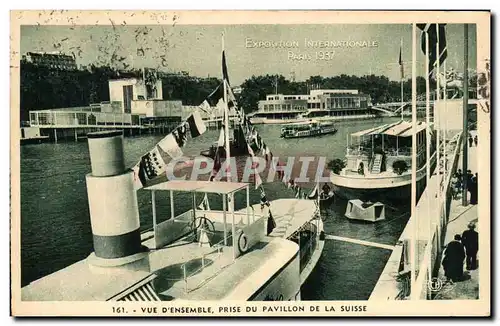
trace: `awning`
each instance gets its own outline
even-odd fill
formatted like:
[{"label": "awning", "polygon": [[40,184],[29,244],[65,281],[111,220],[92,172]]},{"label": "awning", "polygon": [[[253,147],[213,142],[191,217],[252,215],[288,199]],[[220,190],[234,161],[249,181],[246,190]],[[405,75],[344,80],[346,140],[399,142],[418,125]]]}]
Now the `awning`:
[{"label": "awning", "polygon": [[229,194],[248,187],[247,183],[230,182],[216,181],[202,181],[180,180],[174,180],[170,181],[164,182],[157,184],[144,188],[146,190],[169,191],[193,192],[204,193]]},{"label": "awning", "polygon": [[[412,136],[413,132],[412,133],[412,128],[410,128],[408,129],[402,133],[397,136],[401,137],[408,137]],[[417,125],[417,134],[423,130],[426,129],[426,123],[422,122],[418,122]],[[431,133],[432,135],[432,130]]]},{"label": "awning", "polygon": [[[390,124],[386,124],[369,129],[363,130],[350,135],[358,137],[381,134],[390,135],[388,136],[408,137],[412,135],[412,123],[407,121],[400,121]],[[426,124],[423,122],[417,122],[417,133],[421,131],[426,128]]]},{"label": "awning", "polygon": [[351,134],[351,136],[358,136],[356,137],[372,135],[382,134],[388,129],[395,125],[399,124],[401,122],[396,122],[394,123],[386,124],[369,129],[364,130]]}]

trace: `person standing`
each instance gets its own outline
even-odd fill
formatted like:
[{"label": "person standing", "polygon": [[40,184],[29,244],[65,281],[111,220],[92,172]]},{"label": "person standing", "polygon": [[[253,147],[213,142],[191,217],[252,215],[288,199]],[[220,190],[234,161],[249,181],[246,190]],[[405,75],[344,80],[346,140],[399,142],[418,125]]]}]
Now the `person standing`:
[{"label": "person standing", "polygon": [[473,188],[472,181],[473,175],[471,171],[472,170],[467,170],[466,177],[466,184],[463,186],[465,186],[467,190],[470,194],[469,198],[473,197],[472,196],[472,186]]},{"label": "person standing", "polygon": [[474,137],[474,144],[477,148],[478,142],[478,138],[476,134]]},{"label": "person standing", "polygon": [[462,278],[463,274],[463,264],[465,257],[465,253],[463,244],[461,242],[461,237],[459,234],[455,234],[453,242],[452,240],[446,247],[442,264],[444,269],[445,275],[449,281],[456,282]]},{"label": "person standing", "polygon": [[466,270],[475,270],[477,267],[477,263],[478,241],[478,232],[475,231],[475,225],[472,221],[468,225],[468,230],[465,230],[462,235],[462,242],[465,248],[466,254]]},{"label": "person standing", "polygon": [[471,192],[470,202],[471,204],[476,205],[478,202],[478,187],[477,172],[474,177],[473,175],[471,178],[471,187],[470,194]]},{"label": "person standing", "polygon": [[473,139],[471,135],[470,134],[468,139],[469,143],[469,147],[472,147],[473,143]]}]

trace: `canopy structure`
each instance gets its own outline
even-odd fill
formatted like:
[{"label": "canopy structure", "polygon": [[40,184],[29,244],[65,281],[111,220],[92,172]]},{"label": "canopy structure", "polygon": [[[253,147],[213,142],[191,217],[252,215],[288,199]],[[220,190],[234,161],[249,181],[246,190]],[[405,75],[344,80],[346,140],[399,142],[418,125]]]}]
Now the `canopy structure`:
[{"label": "canopy structure", "polygon": [[[187,192],[192,193],[192,218],[194,223],[196,216],[197,207],[196,196],[197,193],[210,193],[222,195],[223,208],[222,209],[224,238],[223,236],[224,245],[227,245],[228,234],[226,213],[230,213],[232,217],[232,237],[233,259],[236,259],[237,255],[235,212],[234,211],[234,193],[241,190],[246,190],[247,216],[247,224],[250,224],[249,183],[210,181],[172,180],[152,185],[143,189],[151,191],[151,197],[153,221],[153,226],[154,238],[160,237],[160,229],[165,229],[160,224],[169,223],[180,218],[184,213],[176,217],[175,213],[173,192]],[[170,207],[171,219],[158,224],[157,222],[155,192],[158,191],[170,191]]]},{"label": "canopy structure", "polygon": [[[384,134],[392,136],[404,137],[408,137],[412,135],[412,123],[405,121],[399,121],[397,122],[359,131],[350,135],[356,137]],[[423,122],[419,122],[417,126],[417,134],[426,128],[426,124]]]},{"label": "canopy structure", "polygon": [[209,193],[213,193],[227,195],[248,187],[247,183],[228,182],[214,181],[195,181],[175,180],[171,180],[144,188],[145,190],[156,191],[175,191],[186,192]]}]

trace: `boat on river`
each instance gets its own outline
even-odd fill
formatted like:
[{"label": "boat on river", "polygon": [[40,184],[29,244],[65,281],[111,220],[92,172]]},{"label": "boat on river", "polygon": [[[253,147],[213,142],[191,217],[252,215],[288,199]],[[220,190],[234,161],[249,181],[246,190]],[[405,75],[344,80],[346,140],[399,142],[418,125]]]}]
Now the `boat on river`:
[{"label": "boat on river", "polygon": [[[141,233],[138,205],[133,171],[123,168],[123,135],[112,132],[89,133],[89,143],[92,171],[87,177],[87,187],[94,247],[94,251],[86,258],[56,272],[34,281],[21,289],[22,300],[29,301],[163,301],[186,300],[299,300],[301,287],[315,266],[324,248],[323,224],[313,202],[305,199],[278,199],[270,202],[269,206],[249,205],[249,183],[171,180],[146,187],[151,197],[152,228]],[[208,194],[216,194],[223,199],[222,210],[199,209],[197,201]],[[170,217],[157,210],[159,192],[167,193],[170,199]],[[230,204],[229,198],[242,191],[246,193],[247,203],[235,211]],[[186,197],[192,199],[191,208],[182,212],[178,205],[185,207]]]},{"label": "boat on river", "polygon": [[324,189],[321,191],[319,191],[319,187],[317,184],[315,187],[308,196],[307,198],[310,200],[315,200],[319,202],[320,208],[325,208],[330,205],[334,202],[334,196],[335,196],[333,191],[328,189]]},{"label": "boat on river", "polygon": [[291,124],[281,128],[280,138],[298,138],[313,137],[336,133],[337,129],[332,122],[322,122],[312,119],[306,122],[302,122]]},{"label": "boat on river", "polygon": [[[382,125],[352,133],[347,140],[345,163],[345,167],[339,171],[331,172],[330,179],[333,184],[334,192],[341,197],[348,199],[360,199],[364,201],[379,198],[390,200],[410,198],[411,194],[412,131],[412,123],[402,120],[397,122]],[[417,142],[417,194],[424,187],[427,173],[426,150],[426,123],[418,122],[416,134]],[[436,164],[435,141],[431,125],[430,172]]]}]

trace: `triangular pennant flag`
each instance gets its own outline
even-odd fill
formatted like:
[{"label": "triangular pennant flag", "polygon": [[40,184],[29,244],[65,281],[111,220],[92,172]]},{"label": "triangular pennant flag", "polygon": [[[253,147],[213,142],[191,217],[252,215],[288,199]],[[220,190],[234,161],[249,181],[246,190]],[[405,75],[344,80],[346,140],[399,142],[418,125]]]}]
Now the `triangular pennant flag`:
[{"label": "triangular pennant flag", "polygon": [[228,82],[227,83],[229,86],[230,84],[227,69],[226,61],[225,56],[225,51],[222,51],[222,67],[223,79]]},{"label": "triangular pennant flag", "polygon": [[[422,30],[421,41],[421,48],[423,53],[426,54],[426,34],[428,35],[429,43],[429,75],[432,72],[436,64],[440,65],[444,62],[447,57],[447,50],[445,24],[416,24],[418,28]],[[438,52],[436,49],[438,42],[439,46]]]},{"label": "triangular pennant flag", "polygon": [[316,185],[309,195],[308,198],[311,199],[316,199],[318,195],[318,185]]},{"label": "triangular pennant flag", "polygon": [[172,134],[174,137],[179,147],[183,147],[185,144],[187,140],[187,132],[186,123],[183,123],[173,131]]},{"label": "triangular pennant flag", "polygon": [[161,140],[158,144],[159,147],[165,152],[173,159],[175,159],[179,158],[183,156],[183,153],[178,144],[173,134],[169,134]]},{"label": "triangular pennant flag", "polygon": [[146,185],[146,181],[144,178],[144,173],[142,176],[142,180],[139,173],[140,169],[140,160],[132,169],[134,177],[133,181],[134,187],[135,191],[136,190],[140,189]]},{"label": "triangular pennant flag", "polygon": [[199,109],[206,113],[209,113],[211,108],[210,105],[207,100],[204,100],[200,106],[199,105]]},{"label": "triangular pennant flag", "polygon": [[247,144],[249,154],[252,158],[256,156],[255,155],[253,149]]},{"label": "triangular pennant flag", "polygon": [[166,171],[166,165],[156,145],[153,150],[141,157],[141,160],[136,165],[133,169],[136,188],[140,185],[136,182],[138,178],[142,186],[146,186],[148,180],[153,179]]},{"label": "triangular pennant flag", "polygon": [[202,201],[198,207],[201,210],[209,211],[211,210],[210,207],[207,194],[205,192],[205,195]]},{"label": "triangular pennant flag", "polygon": [[227,82],[226,84],[227,94],[228,108],[232,108],[237,106],[237,103],[236,98],[231,88]]},{"label": "triangular pennant flag", "polygon": [[270,210],[269,209],[269,214],[267,222],[267,235],[270,235],[272,232],[276,227],[276,223]]},{"label": "triangular pennant flag", "polygon": [[297,186],[296,191],[295,199],[296,198],[300,198],[301,196],[301,188]]},{"label": "triangular pennant flag", "polygon": [[255,189],[258,189],[262,184],[262,180],[259,174],[257,172],[255,175],[254,173],[255,179]]},{"label": "triangular pennant flag", "polygon": [[206,100],[209,105],[209,106],[213,107],[217,106],[218,102],[223,98],[223,83],[219,84],[215,90],[207,96]]},{"label": "triangular pennant flag", "polygon": [[197,137],[202,134],[206,131],[206,127],[204,122],[199,112],[197,111],[196,111],[188,117],[187,122],[189,126],[190,131],[192,138]]}]

